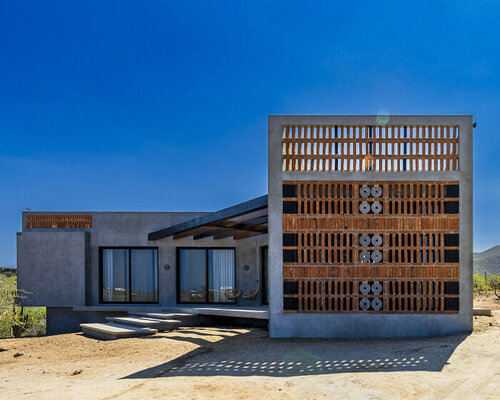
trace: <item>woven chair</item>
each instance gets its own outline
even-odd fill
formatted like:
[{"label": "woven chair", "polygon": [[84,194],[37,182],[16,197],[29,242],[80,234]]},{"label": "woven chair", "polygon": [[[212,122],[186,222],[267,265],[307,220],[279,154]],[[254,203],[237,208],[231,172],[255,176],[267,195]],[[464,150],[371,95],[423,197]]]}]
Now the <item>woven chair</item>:
[{"label": "woven chair", "polygon": [[257,296],[259,292],[259,288],[254,288],[246,292],[242,295],[243,298],[249,300],[254,300]]},{"label": "woven chair", "polygon": [[241,292],[239,289],[233,288],[231,289],[226,289],[224,292],[225,297],[229,300],[235,300],[240,296]]}]

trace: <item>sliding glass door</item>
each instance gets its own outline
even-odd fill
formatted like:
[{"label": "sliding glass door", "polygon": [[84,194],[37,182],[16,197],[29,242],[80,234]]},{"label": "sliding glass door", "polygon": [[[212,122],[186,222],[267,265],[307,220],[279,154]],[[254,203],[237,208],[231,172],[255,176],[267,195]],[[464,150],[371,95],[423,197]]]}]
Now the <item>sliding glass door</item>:
[{"label": "sliding glass door", "polygon": [[234,302],[225,296],[225,290],[234,288],[235,282],[235,249],[185,248],[179,248],[177,253],[178,267],[178,303],[229,303]]},{"label": "sliding glass door", "polygon": [[106,303],[158,303],[158,279],[157,248],[101,248],[101,302]]},{"label": "sliding glass door", "polygon": [[207,284],[206,279],[207,259],[206,254],[206,250],[202,249],[179,249],[178,256],[179,267],[178,276],[179,287],[178,294],[180,303],[199,303],[206,302],[206,288]]}]

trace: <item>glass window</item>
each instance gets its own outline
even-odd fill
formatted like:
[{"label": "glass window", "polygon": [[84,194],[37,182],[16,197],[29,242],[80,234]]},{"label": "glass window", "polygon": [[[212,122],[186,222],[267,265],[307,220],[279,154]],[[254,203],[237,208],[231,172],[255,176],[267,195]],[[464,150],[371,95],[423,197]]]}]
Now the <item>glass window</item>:
[{"label": "glass window", "polygon": [[206,296],[206,252],[204,249],[200,250],[196,249],[181,249],[179,253],[179,263],[180,267],[179,284],[179,302],[205,302]]},{"label": "glass window", "polygon": [[158,285],[157,278],[158,273],[157,264],[157,249],[131,249],[131,301],[137,303],[158,302],[158,294],[157,289]]},{"label": "glass window", "polygon": [[124,302],[128,301],[130,292],[129,277],[129,250],[125,249],[104,249],[102,254],[103,272],[102,280],[103,284],[103,289],[102,293],[104,302]]},{"label": "glass window", "polygon": [[233,302],[224,295],[225,290],[234,288],[235,280],[235,253],[234,249],[179,249],[179,257],[178,261],[179,269],[178,277],[179,281],[179,303],[229,303]]},{"label": "glass window", "polygon": [[158,302],[158,281],[157,248],[102,248],[102,302],[129,303],[154,303]]}]

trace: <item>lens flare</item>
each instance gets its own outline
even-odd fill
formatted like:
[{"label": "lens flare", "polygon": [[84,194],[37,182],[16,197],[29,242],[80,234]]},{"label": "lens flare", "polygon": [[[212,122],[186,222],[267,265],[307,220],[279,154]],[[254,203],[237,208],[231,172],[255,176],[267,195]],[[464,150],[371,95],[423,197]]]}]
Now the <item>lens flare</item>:
[{"label": "lens flare", "polygon": [[384,111],[380,111],[377,116],[376,118],[377,122],[378,125],[383,126],[387,125],[389,121],[390,117],[388,113]]}]

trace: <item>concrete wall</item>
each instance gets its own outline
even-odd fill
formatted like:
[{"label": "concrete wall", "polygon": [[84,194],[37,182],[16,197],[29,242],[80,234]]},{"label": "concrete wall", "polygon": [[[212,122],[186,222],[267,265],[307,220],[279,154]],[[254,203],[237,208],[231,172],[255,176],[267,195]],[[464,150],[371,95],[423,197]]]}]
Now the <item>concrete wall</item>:
[{"label": "concrete wall", "polygon": [[29,292],[22,301],[23,306],[56,306],[61,307],[68,306],[85,305],[85,297],[86,249],[89,244],[89,234],[83,231],[71,232],[43,231],[45,232],[27,232],[19,233],[17,237],[18,261],[18,288]]},{"label": "concrete wall", "polygon": [[[18,234],[18,250],[19,288],[24,287],[34,294],[23,303],[31,305],[63,307],[85,305],[98,305],[100,297],[99,290],[100,272],[99,248],[109,246],[147,246],[158,247],[159,261],[159,306],[167,306],[176,305],[176,247],[236,247],[236,287],[244,291],[260,286],[260,248],[267,244],[267,235],[236,241],[229,239],[215,240],[208,238],[194,241],[191,237],[175,240],[170,237],[156,241],[148,241],[148,233],[197,217],[207,213],[161,213],[139,212],[89,212],[93,217],[93,229],[71,230],[26,229],[26,213],[23,213],[23,232]],[[260,304],[260,298],[253,302],[240,298],[236,304]],[[37,212],[34,214],[80,214],[74,213]],[[248,272],[244,268],[245,264],[249,266]]]},{"label": "concrete wall", "polygon": [[[270,285],[270,337],[327,337],[350,338],[379,337],[411,337],[441,335],[472,331],[472,225],[472,190],[473,144],[472,115],[464,116],[390,116],[389,125],[439,125],[458,124],[460,131],[460,170],[451,172],[392,172],[388,173],[366,172],[282,172],[282,125],[377,125],[376,116],[270,116],[268,120],[268,175],[269,197],[269,263]],[[460,184],[460,202],[459,206],[460,222],[460,302],[458,314],[369,314],[283,314],[282,192],[282,184],[284,180],[307,181],[321,180],[370,181],[378,180],[393,181],[412,180],[416,181],[443,180],[457,180]]]}]

